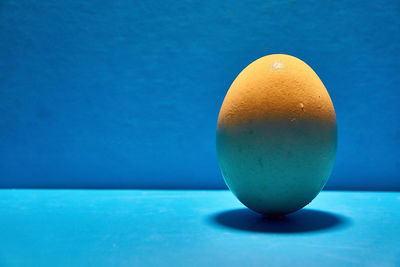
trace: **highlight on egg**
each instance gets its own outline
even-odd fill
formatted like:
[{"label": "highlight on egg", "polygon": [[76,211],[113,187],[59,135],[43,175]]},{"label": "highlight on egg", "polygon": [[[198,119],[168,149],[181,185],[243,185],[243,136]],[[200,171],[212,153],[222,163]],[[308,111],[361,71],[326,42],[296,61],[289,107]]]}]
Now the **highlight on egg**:
[{"label": "highlight on egg", "polygon": [[245,206],[259,213],[271,215],[282,215],[301,209],[312,201],[324,187],[330,175],[335,161],[337,144],[337,125],[334,107],[327,90],[317,75],[306,63],[295,57],[282,54],[274,54],[260,58],[246,67],[233,82],[226,95],[220,110],[217,126],[216,143],[218,161],[224,180],[231,191]]}]

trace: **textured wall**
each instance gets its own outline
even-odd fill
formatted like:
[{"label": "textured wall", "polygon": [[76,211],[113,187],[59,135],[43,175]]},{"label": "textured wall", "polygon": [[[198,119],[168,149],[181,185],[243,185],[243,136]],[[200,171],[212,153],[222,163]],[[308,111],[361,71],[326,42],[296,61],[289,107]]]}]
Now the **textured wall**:
[{"label": "textured wall", "polygon": [[224,96],[234,78],[248,64],[257,58],[272,53],[292,54],[307,62],[318,74],[329,91],[336,109],[339,131],[339,146],[335,168],[327,187],[333,189],[400,189],[400,91],[400,2],[396,0],[374,1],[220,1],[130,1],[126,0],[104,1],[68,1],[2,0],[0,4],[0,187],[86,187],[223,188],[224,184],[217,165],[215,149],[215,131],[218,112]]}]

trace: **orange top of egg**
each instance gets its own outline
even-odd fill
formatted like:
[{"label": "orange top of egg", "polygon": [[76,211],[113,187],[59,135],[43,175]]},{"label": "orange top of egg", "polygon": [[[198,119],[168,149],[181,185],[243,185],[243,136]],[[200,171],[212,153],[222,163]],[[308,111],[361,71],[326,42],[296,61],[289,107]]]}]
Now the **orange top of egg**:
[{"label": "orange top of egg", "polygon": [[317,75],[306,63],[295,57],[282,54],[273,54],[261,58],[255,61],[245,68],[237,77],[232,84],[225,98],[219,114],[218,123],[218,128],[231,129],[241,127],[245,124],[251,124],[273,120],[286,120],[294,123],[299,120],[315,120],[331,124],[336,124],[336,120],[334,108],[328,93],[323,84]]}]

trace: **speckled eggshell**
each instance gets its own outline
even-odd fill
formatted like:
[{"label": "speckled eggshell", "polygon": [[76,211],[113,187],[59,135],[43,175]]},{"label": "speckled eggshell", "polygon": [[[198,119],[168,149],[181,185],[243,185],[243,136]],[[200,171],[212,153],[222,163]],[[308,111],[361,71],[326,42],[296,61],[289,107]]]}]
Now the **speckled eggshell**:
[{"label": "speckled eggshell", "polygon": [[275,54],[260,58],[249,65],[237,76],[226,95],[221,108],[218,119],[216,144],[219,165],[226,184],[236,197],[249,208],[260,213],[272,215],[281,215],[296,211],[310,203],[323,188],[329,177],[335,161],[337,142],[337,127],[335,111],[328,92],[317,75],[306,63],[295,57],[281,54]]}]

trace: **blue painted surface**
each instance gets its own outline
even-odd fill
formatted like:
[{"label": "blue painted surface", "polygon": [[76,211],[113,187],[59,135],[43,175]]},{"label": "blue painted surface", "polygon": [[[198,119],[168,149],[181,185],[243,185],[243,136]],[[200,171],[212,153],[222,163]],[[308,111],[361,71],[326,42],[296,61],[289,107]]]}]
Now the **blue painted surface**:
[{"label": "blue painted surface", "polygon": [[273,53],[287,53],[306,61],[318,74],[329,90],[337,112],[339,135],[337,162],[327,188],[400,190],[400,111],[399,104],[400,64],[400,6],[398,0],[370,1],[187,1],[76,1],[2,0],[0,7],[0,187],[105,187],[162,188],[225,188],[217,164],[215,149],[215,129],[218,112],[224,96],[234,78],[248,64],[259,57]]},{"label": "blue painted surface", "polygon": [[21,266],[247,266],[359,266],[400,266],[400,229],[397,224],[400,213],[400,193],[342,192],[324,192],[304,210],[296,213],[281,221],[269,221],[246,209],[227,191],[184,191],[44,190],[0,190],[0,267]]}]

